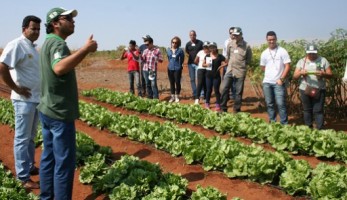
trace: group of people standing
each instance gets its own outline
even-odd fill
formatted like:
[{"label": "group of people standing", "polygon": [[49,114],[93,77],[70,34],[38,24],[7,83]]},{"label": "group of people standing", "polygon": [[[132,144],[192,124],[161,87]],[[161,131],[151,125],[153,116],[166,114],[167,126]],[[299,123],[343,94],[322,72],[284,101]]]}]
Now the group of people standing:
[{"label": "group of people standing", "polygon": [[[192,94],[195,100],[193,104],[199,104],[202,97],[204,100],[205,108],[210,109],[210,105],[211,95],[213,90],[216,98],[214,110],[226,112],[228,108],[227,104],[230,98],[234,100],[232,108],[234,113],[241,112],[242,100],[244,85],[248,67],[252,59],[252,50],[249,44],[244,40],[241,27],[230,27],[229,30],[230,37],[225,41],[222,54],[218,53],[218,48],[216,42],[202,41],[197,39],[195,30],[189,32],[190,41],[186,43],[185,49],[181,48],[181,39],[176,36],[171,39],[171,46],[167,50],[168,63],[167,70],[170,83],[170,91],[171,95],[169,102],[179,102],[181,87],[181,81],[183,65],[186,53],[189,57],[187,62]],[[291,60],[287,50],[277,44],[277,35],[273,30],[266,33],[266,40],[269,47],[262,52],[259,65],[264,72],[263,89],[269,120],[271,122],[276,122],[278,111],[280,124],[288,124],[288,120],[286,100],[288,82],[288,78],[291,70]],[[309,127],[313,127],[313,118],[315,118],[316,129],[322,129],[324,124],[324,107],[326,88],[326,79],[332,77],[332,72],[328,61],[324,58],[319,56],[316,44],[309,44],[306,49],[306,56],[297,63],[293,77],[295,79],[300,79],[300,97],[303,104],[304,121]],[[133,60],[134,55],[140,55],[138,60],[135,56],[135,59],[138,63],[137,66],[143,66],[136,69],[136,73],[140,73],[147,89],[149,98],[158,98],[158,92],[156,78],[157,62],[162,62],[163,58],[159,48],[154,46],[148,45],[147,41],[153,42],[153,39],[148,35],[143,37],[146,47],[140,46],[139,50],[132,45],[129,47],[135,52],[130,53],[124,52],[122,58],[128,58],[129,64],[130,91],[134,94],[134,90],[130,60]],[[141,96],[145,90],[140,84],[140,79],[136,78],[136,83],[138,90],[138,94]],[[153,69],[155,75],[151,81],[149,81],[149,69]],[[155,91],[153,97],[151,91]]]},{"label": "group of people standing", "polygon": [[[211,95],[214,90],[216,98],[215,111],[227,111],[227,106],[230,90],[234,100],[234,112],[240,112],[242,101],[243,86],[246,75],[247,67],[250,63],[252,56],[251,47],[243,40],[241,27],[230,27],[230,37],[227,41],[225,55],[219,54],[216,42],[203,41],[196,39],[196,32],[193,30],[189,32],[190,41],[186,43],[185,49],[181,48],[181,39],[176,36],[171,39],[171,46],[167,50],[168,65],[167,69],[170,86],[170,90],[171,96],[168,102],[179,102],[181,87],[181,81],[184,59],[185,61],[185,53],[189,56],[187,62],[192,92],[196,104],[199,104],[200,98],[204,98],[205,106],[209,110]],[[146,47],[135,48],[132,40],[129,45],[129,49],[125,49],[120,59],[128,58],[128,71],[130,83],[130,92],[135,93],[134,88],[134,79],[137,88],[139,96],[143,96],[147,88],[147,98],[159,98],[158,94],[156,73],[157,69],[157,63],[163,61],[162,55],[158,47],[147,45],[154,40],[148,35],[143,37]],[[149,80],[149,69],[154,70],[154,75],[153,80]],[[133,74],[139,74],[138,77],[142,77],[142,83],[145,83],[146,89],[141,85],[141,78],[137,78]],[[137,62],[135,70],[133,67],[133,62]],[[151,95],[151,90],[154,91],[154,96]],[[223,89],[219,92],[222,83]]]},{"label": "group of people standing", "polygon": [[[16,176],[26,190],[40,189],[40,200],[67,200],[72,199],[73,182],[76,163],[76,139],[75,120],[79,118],[78,95],[77,81],[75,73],[75,68],[88,54],[97,50],[97,44],[92,35],[88,38],[84,46],[72,54],[65,41],[67,37],[74,33],[75,25],[74,17],[78,15],[77,10],[68,10],[61,8],[53,8],[47,13],[45,26],[47,35],[44,43],[39,53],[34,42],[39,38],[40,32],[41,19],[32,15],[24,17],[22,25],[22,35],[7,44],[0,57],[0,77],[11,89],[11,98],[15,113],[14,155]],[[43,141],[43,148],[39,168],[35,166],[35,139],[39,121],[41,122]],[[40,179],[39,183],[32,181],[31,176],[39,174]]]},{"label": "group of people standing", "polygon": [[[75,167],[76,139],[75,120],[79,118],[77,82],[75,72],[75,68],[88,54],[97,50],[97,42],[90,36],[83,47],[72,54],[65,41],[67,37],[74,33],[74,19],[77,15],[77,11],[60,8],[53,8],[46,15],[46,38],[39,54],[34,43],[39,38],[41,19],[35,16],[28,16],[23,19],[21,36],[7,44],[0,58],[0,77],[12,90],[11,97],[15,112],[14,158],[17,177],[27,189],[40,189],[40,199],[71,199]],[[227,112],[227,105],[230,95],[234,99],[233,112],[241,112],[242,98],[247,69],[252,59],[252,51],[250,45],[244,40],[241,28],[232,26],[229,30],[230,38],[225,42],[224,55],[218,53],[218,48],[215,42],[201,41],[196,38],[196,31],[189,31],[190,40],[185,47],[185,52],[181,47],[181,39],[176,36],[171,39],[171,45],[167,50],[168,64],[167,68],[170,85],[171,96],[169,102],[180,102],[181,79],[185,53],[188,54],[188,65],[192,94],[197,105],[202,95],[205,99],[205,107],[209,109],[212,90],[216,97],[216,110]],[[324,58],[319,56],[317,46],[313,44],[309,44],[306,49],[306,56],[297,63],[293,77],[300,80],[300,95],[303,105],[305,124],[313,128],[313,115],[315,118],[317,130],[323,128],[323,112],[326,89],[326,79],[332,77],[332,72],[328,61]],[[263,88],[270,122],[276,121],[276,113],[275,104],[277,104],[281,124],[288,124],[288,118],[286,108],[286,84],[289,74],[291,61],[287,51],[277,44],[277,37],[275,32],[269,31],[266,35],[268,46],[261,55],[260,65],[264,72]],[[143,37],[144,43],[138,49],[135,41],[131,40],[128,47],[122,54],[122,59],[128,58],[128,69],[130,84],[130,92],[135,92],[134,81],[140,96],[157,99],[159,95],[157,84],[157,73],[158,62],[163,62],[163,56],[159,48],[153,44],[153,38],[147,35]],[[41,123],[43,138],[43,151],[41,157],[40,168],[35,166],[35,147],[34,140],[39,119]],[[40,183],[33,182],[30,177],[36,174],[40,174]]]}]

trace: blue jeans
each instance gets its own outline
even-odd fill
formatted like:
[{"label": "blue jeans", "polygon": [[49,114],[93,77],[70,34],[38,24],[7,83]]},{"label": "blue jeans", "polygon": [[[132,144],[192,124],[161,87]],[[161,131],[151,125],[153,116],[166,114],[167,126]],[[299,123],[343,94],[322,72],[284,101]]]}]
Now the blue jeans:
[{"label": "blue jeans", "polygon": [[159,94],[157,84],[157,72],[155,72],[155,76],[154,80],[149,80],[149,71],[143,71],[143,74],[145,81],[147,89],[147,97],[151,99],[159,99]]},{"label": "blue jeans", "polygon": [[245,78],[244,77],[238,78],[234,77],[232,73],[228,73],[224,75],[224,78],[222,83],[221,102],[221,109],[225,112],[227,112],[227,103],[229,99],[229,92],[231,87],[234,87],[235,89],[235,98],[233,107],[233,111],[236,112],[241,112],[242,98],[244,86],[244,82]]},{"label": "blue jeans", "polygon": [[42,126],[43,142],[44,145],[41,157],[40,170],[40,199],[43,200],[53,199],[60,200],[68,200],[72,199],[72,192],[76,158],[76,134],[74,121],[68,122],[53,119],[40,112],[39,113]]},{"label": "blue jeans", "polygon": [[188,68],[189,72],[190,80],[193,96],[196,97],[197,93],[196,95],[196,71],[198,70],[196,70],[198,66],[195,64],[188,64]]},{"label": "blue jeans", "polygon": [[135,94],[134,81],[138,92],[139,97],[140,96],[142,96],[142,92],[140,91],[142,91],[140,83],[139,71],[134,70],[132,71],[128,71],[128,75],[130,87],[129,91],[133,94]]},{"label": "blue jeans", "polygon": [[276,117],[275,102],[277,105],[277,107],[280,118],[280,123],[283,124],[288,124],[288,119],[286,105],[286,88],[285,84],[281,85],[268,83],[263,83],[263,90],[267,106],[267,110],[270,122],[276,122]]},{"label": "blue jeans", "polygon": [[18,100],[12,100],[14,108],[15,114],[15,128],[14,147],[14,151],[15,167],[17,178],[21,181],[26,181],[30,179],[30,171],[34,168],[35,158],[34,160],[35,152],[35,144],[34,140],[36,136],[37,131],[38,119],[38,112],[36,108],[39,103],[26,102]]},{"label": "blue jeans", "polygon": [[221,97],[219,89],[221,82],[221,77],[219,76],[214,78],[210,77],[206,77],[206,103],[210,103],[211,94],[213,89],[216,97],[216,104],[220,104],[220,101]]},{"label": "blue jeans", "polygon": [[303,104],[304,114],[304,119],[305,125],[306,125],[312,128],[313,126],[313,114],[315,118],[316,128],[318,129],[322,129],[324,124],[324,108],[325,96],[326,90],[320,90],[320,95],[317,99],[315,98],[310,97],[305,94],[303,90],[299,90],[301,100]]}]

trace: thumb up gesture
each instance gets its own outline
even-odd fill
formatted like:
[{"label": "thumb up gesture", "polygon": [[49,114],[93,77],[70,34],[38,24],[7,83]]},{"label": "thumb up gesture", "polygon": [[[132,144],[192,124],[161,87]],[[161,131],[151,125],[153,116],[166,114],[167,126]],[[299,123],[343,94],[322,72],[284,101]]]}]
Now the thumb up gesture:
[{"label": "thumb up gesture", "polygon": [[91,52],[95,52],[97,49],[97,43],[94,39],[93,41],[93,33],[87,40],[84,46],[84,47],[87,51],[91,53]]}]

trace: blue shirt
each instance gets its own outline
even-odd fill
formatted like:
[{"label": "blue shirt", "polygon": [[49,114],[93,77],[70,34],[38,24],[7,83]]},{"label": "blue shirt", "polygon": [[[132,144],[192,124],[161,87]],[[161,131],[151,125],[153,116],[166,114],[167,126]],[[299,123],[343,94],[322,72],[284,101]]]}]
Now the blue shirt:
[{"label": "blue shirt", "polygon": [[171,48],[168,48],[167,50],[168,62],[169,60],[168,69],[171,70],[181,70],[183,66],[184,58],[185,57],[184,52],[182,49],[183,48],[178,48],[173,54],[173,52]]}]

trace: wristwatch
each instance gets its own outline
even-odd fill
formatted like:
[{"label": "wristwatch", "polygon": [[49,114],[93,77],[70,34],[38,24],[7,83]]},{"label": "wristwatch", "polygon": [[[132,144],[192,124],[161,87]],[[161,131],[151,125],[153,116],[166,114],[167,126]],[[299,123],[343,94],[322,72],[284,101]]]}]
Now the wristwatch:
[{"label": "wristwatch", "polygon": [[281,82],[284,83],[286,79],[284,78],[280,78]]}]

